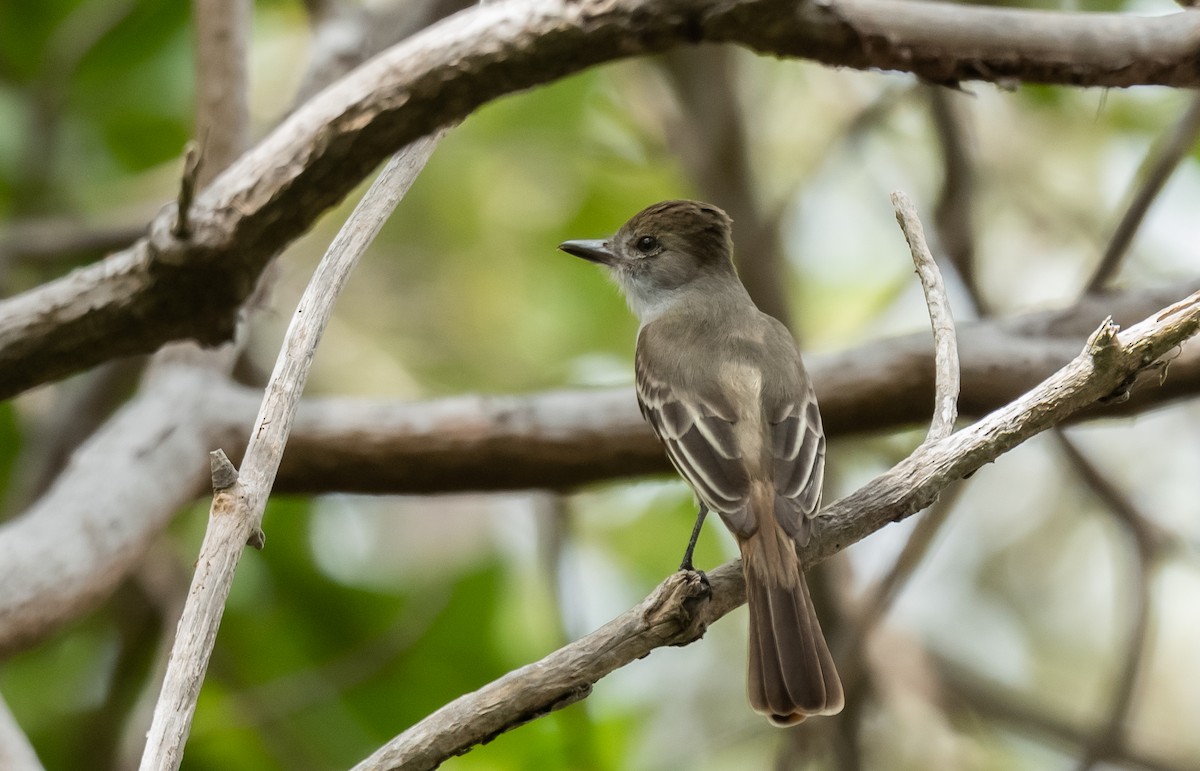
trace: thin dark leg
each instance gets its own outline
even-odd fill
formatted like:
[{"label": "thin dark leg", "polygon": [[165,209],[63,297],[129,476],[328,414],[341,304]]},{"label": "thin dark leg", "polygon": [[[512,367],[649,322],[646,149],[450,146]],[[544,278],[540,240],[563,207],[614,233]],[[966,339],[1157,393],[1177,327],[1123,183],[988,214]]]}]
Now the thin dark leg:
[{"label": "thin dark leg", "polygon": [[693,553],[701,531],[703,523],[708,512],[707,506],[700,502],[697,518],[680,567],[681,571],[694,571],[693,560]]}]

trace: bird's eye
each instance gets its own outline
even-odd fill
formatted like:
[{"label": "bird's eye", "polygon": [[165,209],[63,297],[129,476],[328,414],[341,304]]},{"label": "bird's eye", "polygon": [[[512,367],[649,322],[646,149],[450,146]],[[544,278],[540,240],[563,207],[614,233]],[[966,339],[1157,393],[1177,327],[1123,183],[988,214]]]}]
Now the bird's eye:
[{"label": "bird's eye", "polygon": [[639,238],[636,243],[636,247],[638,251],[644,254],[648,254],[654,251],[659,247],[659,243],[658,239],[652,236],[647,235]]}]

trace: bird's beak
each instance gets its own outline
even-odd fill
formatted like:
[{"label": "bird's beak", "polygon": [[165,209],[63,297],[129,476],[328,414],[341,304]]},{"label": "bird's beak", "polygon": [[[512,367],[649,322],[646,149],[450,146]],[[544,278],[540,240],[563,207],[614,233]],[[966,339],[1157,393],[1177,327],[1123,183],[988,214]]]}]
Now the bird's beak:
[{"label": "bird's beak", "polygon": [[599,264],[612,266],[616,261],[616,256],[609,248],[606,241],[600,240],[574,240],[561,243],[558,248],[567,253]]}]

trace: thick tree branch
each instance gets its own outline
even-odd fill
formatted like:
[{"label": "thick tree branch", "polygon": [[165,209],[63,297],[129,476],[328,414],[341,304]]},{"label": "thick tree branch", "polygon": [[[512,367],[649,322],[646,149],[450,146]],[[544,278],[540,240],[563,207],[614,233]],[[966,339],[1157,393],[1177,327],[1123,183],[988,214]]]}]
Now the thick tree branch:
[{"label": "thick tree branch", "polygon": [[[921,444],[912,455],[854,493],[825,507],[815,523],[815,535],[800,554],[808,568],[888,524],[926,507],[948,484],[973,472],[1026,439],[1053,426],[1083,406],[1122,390],[1136,373],[1156,365],[1162,356],[1200,330],[1200,291],[1121,333],[1109,320],[1093,333],[1082,353],[1033,390],[971,426],[942,439]],[[503,732],[587,696],[595,682],[621,666],[648,654],[656,646],[685,644],[698,638],[709,624],[745,600],[740,566],[734,561],[710,573],[712,597],[694,573],[681,572],[668,577],[644,602],[590,635],[445,706],[400,735],[355,767],[355,771],[429,769]]]},{"label": "thick tree branch", "polygon": [[126,405],[73,456],[67,468],[42,498],[18,518],[0,524],[0,585],[5,587],[0,604],[0,653],[7,653],[32,643],[101,602],[130,571],[176,511],[195,498],[206,477],[206,469],[196,462],[211,448],[206,393],[226,380],[212,369],[179,365],[165,368],[151,375],[152,383]]},{"label": "thick tree branch", "polygon": [[[31,509],[0,528],[0,656],[28,646],[107,597],[174,512],[203,491],[208,470],[202,459],[212,446],[243,447],[262,395],[195,368],[160,372],[156,389],[144,389],[104,429],[79,449],[67,471]],[[462,396],[417,403],[319,398],[302,404],[275,483],[276,492],[434,493],[467,490],[570,489],[586,483],[671,470],[663,452],[638,413],[631,388],[549,392],[530,396]],[[962,370],[961,411],[975,417],[998,408],[1063,365],[1077,352],[1088,329],[1110,312],[1122,322],[1144,317],[1188,289],[1200,289],[1200,279],[1187,287],[1094,296],[1068,309],[957,326]],[[828,433],[835,436],[922,423],[933,410],[933,349],[927,332],[873,342],[839,354],[808,357]],[[1131,413],[1200,391],[1200,346],[1192,342],[1172,364],[1163,384],[1155,373],[1134,389],[1130,401],[1082,410],[1073,419]]]},{"label": "thick tree branch", "polygon": [[1200,17],[1188,11],[1156,18],[1117,14],[1072,14],[885,0],[840,0],[796,3],[791,0],[510,0],[467,9],[387,50],[308,102],[209,186],[194,202],[192,238],[180,241],[170,232],[177,215],[170,205],[151,224],[148,236],[118,255],[0,304],[0,397],[122,355],[152,351],[166,341],[187,337],[211,345],[231,336],[237,312],[269,258],[310,227],[318,215],[338,202],[390,153],[502,95],[552,81],[600,63],[702,41],[738,43],[768,54],[811,58],[830,65],[910,71],[936,82],[1009,79],[1096,86],[1199,85],[1200,71],[1194,64],[1200,36]]},{"label": "thick tree branch", "polygon": [[[638,413],[631,388],[550,392],[531,396],[462,396],[420,403],[326,399],[308,401],[302,408],[277,480],[277,489],[300,493],[347,491],[382,493],[514,489],[551,486],[566,490],[590,482],[671,470],[664,454]],[[962,414],[977,417],[1000,407],[1068,362],[1087,334],[1081,327],[1099,322],[1108,307],[1121,322],[1136,320],[1167,303],[1178,288],[1109,296],[1108,303],[1086,302],[1065,311],[1031,314],[1007,320],[959,324],[958,335],[962,366]],[[809,367],[820,398],[826,431],[833,436],[920,424],[933,410],[934,351],[926,332],[877,341],[837,354],[809,357]],[[1087,409],[1077,417],[1126,414],[1200,391],[1200,346],[1192,342],[1172,364],[1162,385],[1154,374],[1134,390],[1130,401]],[[233,387],[212,393],[211,409],[229,432],[236,432],[256,403],[256,393]]]}]

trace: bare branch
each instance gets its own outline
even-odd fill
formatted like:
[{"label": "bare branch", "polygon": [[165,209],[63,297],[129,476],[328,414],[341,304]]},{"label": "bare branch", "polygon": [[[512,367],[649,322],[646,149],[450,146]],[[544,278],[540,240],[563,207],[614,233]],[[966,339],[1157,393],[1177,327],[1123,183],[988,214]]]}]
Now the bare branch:
[{"label": "bare branch", "polygon": [[[429,493],[461,490],[570,489],[591,482],[670,471],[665,455],[639,414],[629,387],[539,393],[527,396],[459,396],[414,403],[333,398],[307,401],[301,408],[277,481],[277,489],[298,493],[349,491],[376,493]],[[809,367],[821,402],[826,431],[831,436],[893,429],[925,421],[932,407],[934,357],[927,332],[865,343],[841,354],[809,357]],[[1075,327],[1103,317],[1096,307],[1086,303],[1065,313],[1036,313],[1004,321],[976,322],[960,325],[964,414],[978,417],[1000,407],[1065,364],[1083,341]],[[1171,399],[1200,393],[1200,345],[1192,342],[1171,365],[1166,382],[1160,385],[1156,373],[1134,391],[1130,401],[1082,411],[1072,419],[1139,412]],[[234,387],[210,392],[215,435],[232,445],[257,406],[257,392]],[[1144,316],[1162,305],[1176,288],[1156,292],[1112,296],[1108,305],[1124,320]]]},{"label": "bare branch", "polygon": [[[183,367],[164,370],[76,453],[65,474],[25,513],[0,527],[0,657],[36,642],[107,597],[177,510],[203,491],[209,474],[204,455],[214,446],[243,446],[262,398],[259,391],[238,387],[202,369]],[[276,483],[276,490],[291,492],[435,493],[461,490],[570,489],[584,483],[670,471],[665,455],[639,415],[631,388],[547,392],[528,396],[462,396],[417,403],[347,399],[315,399],[302,404]],[[1187,287],[1094,296],[1069,309],[960,325],[964,415],[978,415],[995,410],[1069,361],[1091,325],[1108,311],[1123,320],[1145,317]],[[932,406],[934,357],[927,332],[868,343],[840,354],[810,357],[810,369],[821,400],[826,430],[832,436],[916,424],[927,419]],[[1192,343],[1173,361],[1165,384],[1153,372],[1126,402],[1084,409],[1067,420],[1136,413],[1173,399],[1200,394],[1200,344]],[[87,536],[95,531],[106,534],[101,542]]]},{"label": "bare branch", "polygon": [[744,602],[744,590],[739,563],[728,563],[707,574],[712,594],[696,572],[678,572],[667,578],[644,601],[592,633],[538,661],[515,670],[488,685],[451,702],[413,726],[354,767],[354,771],[378,771],[403,768],[407,771],[430,769],[506,731],[587,697],[593,684],[606,675],[664,645],[683,645],[700,638],[708,624]]},{"label": "bare branch", "polygon": [[54,408],[48,414],[35,418],[27,439],[22,442],[16,470],[0,505],[0,511],[14,514],[23,510],[44,494],[71,458],[72,453],[117,410],[133,390],[145,364],[144,356],[107,362],[73,383],[65,384],[56,391]]},{"label": "bare branch", "polygon": [[337,235],[315,272],[293,316],[248,444],[239,476],[213,474],[214,484],[228,483],[229,487],[216,487],[209,522],[143,756],[141,771],[178,768],[233,576],[246,542],[261,538],[261,519],[318,343],[332,313],[333,304],[358,261],[430,157],[441,134],[414,143],[386,166]]},{"label": "bare branch", "polygon": [[209,449],[207,393],[225,381],[215,370],[178,364],[152,374],[153,384],[129,402],[74,454],[69,466],[37,503],[19,517],[0,524],[0,584],[6,588],[0,601],[0,652],[7,653],[37,641],[64,622],[99,604],[130,571],[174,513],[193,499],[205,482],[207,469],[199,463]]},{"label": "bare branch", "polygon": [[946,437],[953,432],[958,413],[957,402],[960,389],[960,370],[954,322],[940,272],[926,242],[923,228],[912,201],[903,192],[895,191],[891,196],[897,219],[909,245],[913,260],[924,291],[934,337],[936,378],[934,416],[925,441],[930,442]]},{"label": "bare branch", "polygon": [[[905,583],[914,573],[958,502],[965,482],[948,488],[949,492],[941,497],[917,522],[891,569],[866,592],[855,627],[849,637],[856,646],[861,646],[875,626],[886,616]],[[842,672],[844,680],[852,680],[844,666]]]},{"label": "bare branch", "polygon": [[1113,233],[1098,264],[1085,286],[1084,293],[1093,293],[1104,287],[1117,271],[1149,209],[1183,158],[1187,157],[1200,134],[1200,94],[1192,97],[1188,107],[1171,130],[1143,163],[1145,173],[1128,207]]},{"label": "bare branch", "polygon": [[826,507],[816,526],[817,535],[804,550],[805,559],[822,558],[853,543],[887,523],[909,515],[932,503],[940,490],[953,481],[961,479],[1025,439],[1056,424],[1083,407],[1122,392],[1137,374],[1151,367],[1200,328],[1200,291],[1121,333],[1122,341],[1116,325],[1109,318],[1090,338],[1082,354],[1031,391],[977,423],[930,445],[923,444],[913,455],[859,491]]},{"label": "bare branch", "polygon": [[[1026,439],[1058,423],[1069,414],[1119,388],[1132,374],[1153,365],[1163,354],[1200,330],[1200,291],[1124,332],[1122,341],[1110,320],[1094,332],[1083,352],[1068,365],[1021,398],[970,427],[935,442],[922,444],[910,457],[854,493],[825,507],[815,522],[815,533],[800,555],[808,568],[869,534],[928,505],[946,487]],[[619,667],[645,655],[657,646],[685,644],[701,636],[706,626],[745,600],[740,564],[731,561],[709,574],[712,594],[708,602],[695,573],[681,572],[666,579],[645,601],[592,634],[451,703],[403,733],[355,767],[355,771],[434,768],[443,761],[516,726],[587,696],[596,681]]]},{"label": "bare branch", "polygon": [[151,351],[166,341],[189,337],[209,346],[230,339],[238,309],[270,258],[309,227],[395,149],[459,118],[501,95],[548,82],[599,63],[702,41],[741,43],[764,53],[811,58],[831,65],[908,70],[936,82],[1016,79],[1082,85],[1120,86],[1141,84],[1200,85],[1200,71],[1194,67],[1194,41],[1200,33],[1200,16],[1185,12],[1154,18],[1120,14],[1074,14],[883,0],[839,0],[798,4],[787,0],[590,0],[516,0],[473,7],[410,38],[368,62],[306,104],[198,196],[191,218],[196,232],[188,242],[172,237],[175,209],[169,206],[152,223],[149,236],[116,256],[0,304],[0,397],[118,356]]}]

